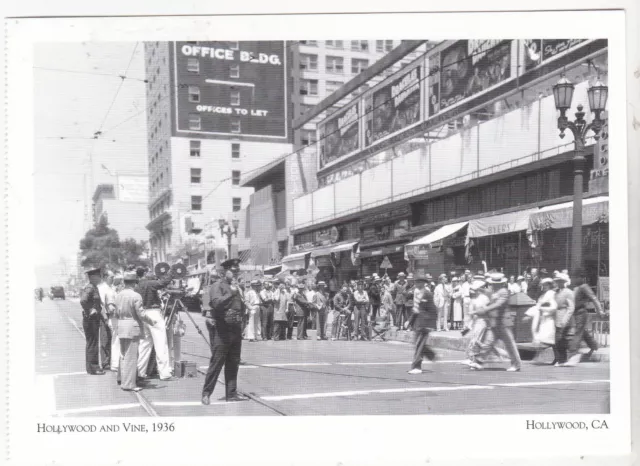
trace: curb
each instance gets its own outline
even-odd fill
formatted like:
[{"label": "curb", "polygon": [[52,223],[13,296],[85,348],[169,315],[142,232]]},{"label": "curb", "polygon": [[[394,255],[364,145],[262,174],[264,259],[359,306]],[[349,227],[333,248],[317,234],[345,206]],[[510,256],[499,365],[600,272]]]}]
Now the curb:
[{"label": "curb", "polygon": [[[427,343],[434,348],[458,351],[466,351],[472,338],[460,336],[457,332],[447,332],[437,333],[433,332],[428,335]],[[408,343],[413,343],[413,332],[391,328],[385,336],[388,341],[398,341]],[[586,358],[586,346],[583,346],[582,353],[583,353],[582,362],[610,362],[609,347],[602,348],[598,351],[592,354],[590,358]],[[529,360],[534,359],[536,351],[532,345],[528,343],[517,344],[522,359]],[[540,353],[537,358],[548,359],[551,354],[549,361],[553,360],[551,349],[548,349]],[[502,347],[501,342],[497,345]]]}]

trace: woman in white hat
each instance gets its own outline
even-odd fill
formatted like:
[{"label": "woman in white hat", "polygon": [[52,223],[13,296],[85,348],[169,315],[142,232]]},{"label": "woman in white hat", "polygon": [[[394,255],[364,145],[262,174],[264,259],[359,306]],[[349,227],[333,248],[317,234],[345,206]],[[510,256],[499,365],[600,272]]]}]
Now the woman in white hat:
[{"label": "woman in white hat", "polygon": [[527,310],[525,318],[532,320],[532,328],[533,342],[541,347],[541,350],[555,345],[555,320],[557,308],[557,303],[555,299],[554,281],[550,278],[545,278],[540,281],[542,292],[536,304],[536,305]]},{"label": "woman in white hat", "polygon": [[453,314],[453,325],[454,329],[458,330],[462,329],[463,313],[463,291],[460,283],[460,279],[455,275],[452,279],[452,290]]}]

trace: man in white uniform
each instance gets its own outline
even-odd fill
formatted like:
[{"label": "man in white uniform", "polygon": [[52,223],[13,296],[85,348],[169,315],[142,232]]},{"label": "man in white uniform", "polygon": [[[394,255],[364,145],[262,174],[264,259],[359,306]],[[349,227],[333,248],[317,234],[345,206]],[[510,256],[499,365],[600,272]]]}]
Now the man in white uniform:
[{"label": "man in white uniform", "polygon": [[107,271],[103,277],[103,281],[97,285],[98,290],[103,306],[103,316],[108,327],[105,340],[103,342],[101,333],[100,349],[109,344],[108,348],[104,348],[105,355],[109,355],[108,361],[103,361],[103,368],[108,365],[112,371],[118,372],[120,357],[120,346],[119,339],[117,335],[117,318],[114,313],[115,309],[115,303],[116,293],[113,287],[114,275],[112,271]]}]

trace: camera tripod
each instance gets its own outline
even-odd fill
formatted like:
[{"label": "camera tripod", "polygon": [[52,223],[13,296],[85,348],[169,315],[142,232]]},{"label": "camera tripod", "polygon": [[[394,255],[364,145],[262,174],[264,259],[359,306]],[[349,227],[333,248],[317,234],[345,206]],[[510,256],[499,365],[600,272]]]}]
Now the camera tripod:
[{"label": "camera tripod", "polygon": [[[173,319],[178,312],[183,311],[189,318],[193,324],[197,332],[200,334],[210,348],[212,346],[198,325],[193,318],[181,299],[186,294],[182,292],[177,293],[173,292],[166,292],[168,296],[165,301],[162,310],[165,317],[165,326],[168,328]],[[169,313],[166,312],[169,306],[171,306]]]}]

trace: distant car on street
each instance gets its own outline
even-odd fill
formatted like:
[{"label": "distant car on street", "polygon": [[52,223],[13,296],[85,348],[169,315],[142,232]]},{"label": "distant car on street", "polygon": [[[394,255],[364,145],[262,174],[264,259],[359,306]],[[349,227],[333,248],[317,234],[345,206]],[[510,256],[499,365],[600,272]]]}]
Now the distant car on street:
[{"label": "distant car on street", "polygon": [[60,299],[65,300],[65,292],[63,287],[61,286],[52,286],[50,290],[50,297],[52,300],[58,298]]}]

